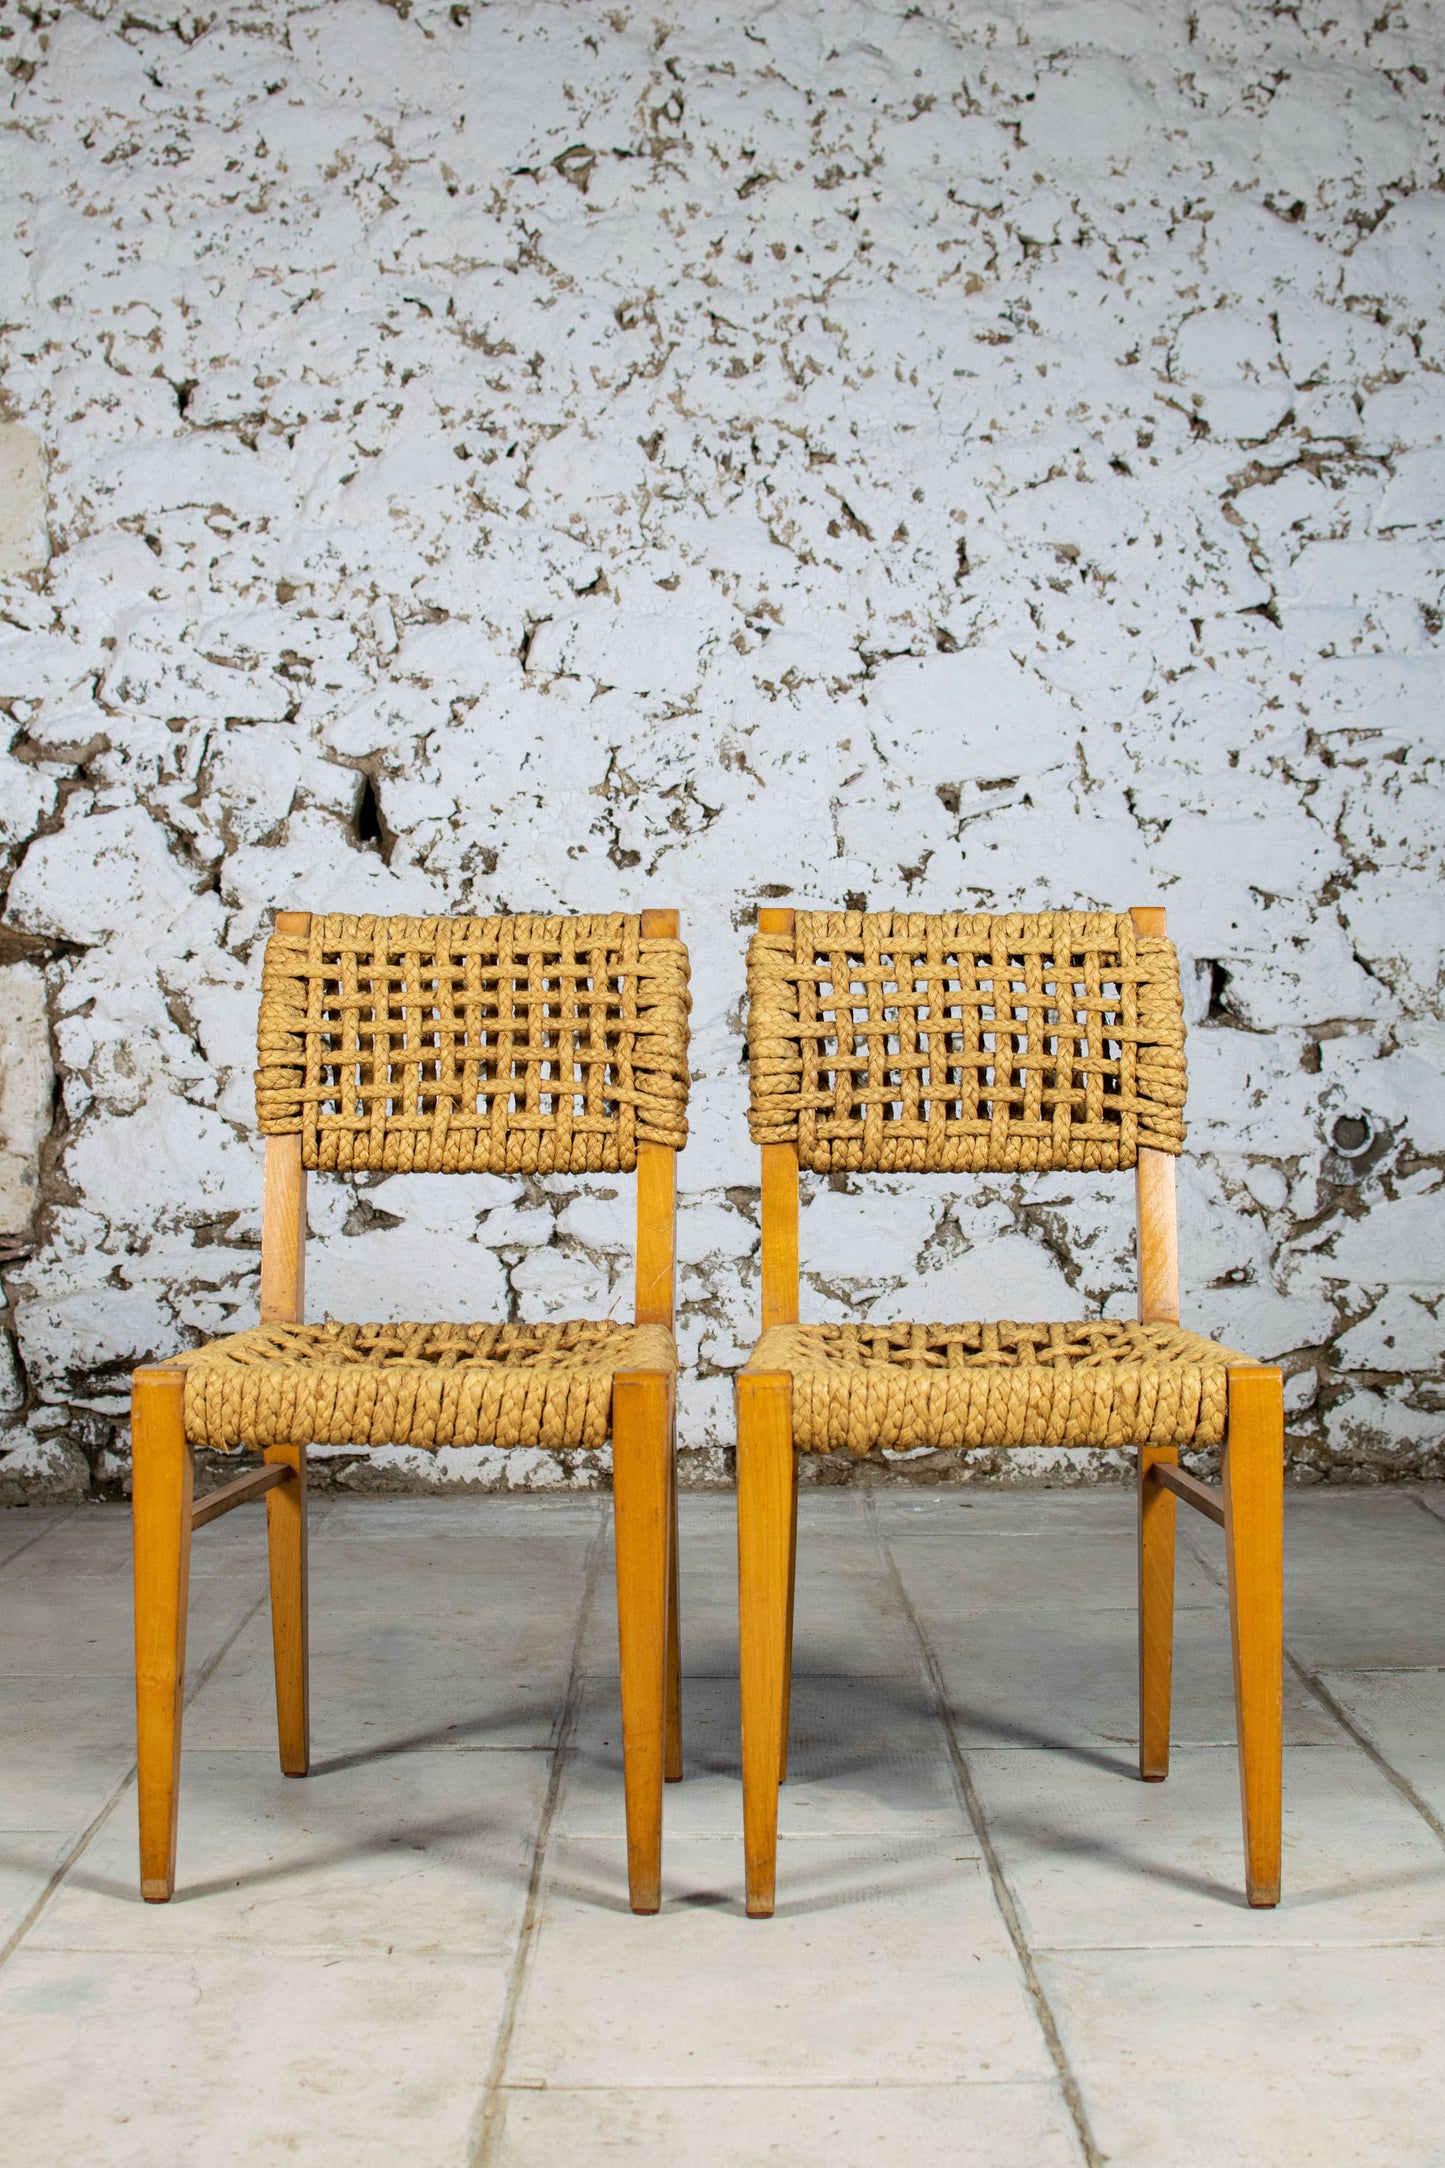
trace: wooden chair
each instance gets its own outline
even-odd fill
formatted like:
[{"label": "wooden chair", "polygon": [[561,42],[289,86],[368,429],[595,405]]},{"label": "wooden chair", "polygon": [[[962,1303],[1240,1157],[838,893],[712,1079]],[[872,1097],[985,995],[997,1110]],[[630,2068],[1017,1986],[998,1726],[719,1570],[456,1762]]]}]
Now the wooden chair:
[{"label": "wooden chair", "polygon": [[[763,910],[749,952],[751,1131],[762,1150],[762,1335],[737,1383],[741,1679],[747,1911],[765,1917],[774,1909],[778,1784],[786,1777],[799,1451],[1060,1444],[1137,1449],[1140,1636],[1140,1776],[1159,1782],[1168,1770],[1176,1500],[1182,1499],[1225,1529],[1248,1903],[1272,1907],[1280,1895],[1282,1635],[1282,1374],[1179,1327],[1174,1161],[1183,1144],[1184,1028],[1176,957],[1158,908],[1123,914],[891,916]],[[799,1166],[821,1173],[1135,1170],[1138,1215],[1139,1322],[867,1327],[799,1324]],[[1181,1447],[1225,1446],[1220,1491],[1179,1469]]]},{"label": "wooden chair", "polygon": [[[444,920],[279,914],[265,956],[259,1029],[258,1124],[266,1139],[259,1326],[137,1371],[133,1380],[133,1501],[141,1887],[147,1901],[172,1896],[191,1532],[244,1501],[265,1495],[281,1769],[294,1777],[308,1773],[306,1455],[309,1444],[600,1446],[612,1435],[629,1884],[635,1912],[659,1909],[662,1781],[681,1777],[676,1586],[674,1263],[675,1153],[686,1142],[688,962],[674,910],[629,916]],[[540,1325],[303,1325],[307,1172],[362,1171],[637,1174],[636,1321]],[[261,1449],[265,1465],[195,1502],[193,1447]]]}]

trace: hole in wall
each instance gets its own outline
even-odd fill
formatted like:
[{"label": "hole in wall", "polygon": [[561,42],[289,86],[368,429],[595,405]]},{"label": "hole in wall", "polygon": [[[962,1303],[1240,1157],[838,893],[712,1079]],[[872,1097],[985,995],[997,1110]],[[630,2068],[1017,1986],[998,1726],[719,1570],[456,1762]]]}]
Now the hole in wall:
[{"label": "hole in wall", "polygon": [[373,779],[368,775],[364,775],[354,818],[354,831],[358,840],[364,847],[382,850],[384,839],[378,799]]},{"label": "hole in wall", "polygon": [[1367,1152],[1374,1138],[1374,1127],[1367,1115],[1345,1114],[1336,1119],[1331,1128],[1331,1142],[1336,1152],[1345,1157],[1352,1158],[1360,1156]]},{"label": "hole in wall", "polygon": [[1207,969],[1209,976],[1209,989],[1206,1019],[1236,1021],[1237,1017],[1228,997],[1231,976],[1227,969],[1216,960],[1202,960],[1202,968]]},{"label": "hole in wall", "polygon": [[1356,1186],[1365,1181],[1391,1152],[1401,1132],[1401,1125],[1388,1123],[1359,1108],[1348,1108],[1327,1122],[1325,1135],[1326,1149],[1322,1172],[1326,1180],[1341,1185]]}]

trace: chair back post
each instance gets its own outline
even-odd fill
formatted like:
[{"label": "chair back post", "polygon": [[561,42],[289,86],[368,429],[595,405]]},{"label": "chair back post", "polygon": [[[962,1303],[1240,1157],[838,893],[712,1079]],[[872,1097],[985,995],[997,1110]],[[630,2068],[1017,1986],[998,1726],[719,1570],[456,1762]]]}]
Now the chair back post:
[{"label": "chair back post", "polygon": [[[641,1140],[637,1146],[637,1214],[635,1323],[674,1327],[675,1302],[676,1151],[669,1145]],[[679,912],[675,909],[649,909],[640,914],[641,938],[676,939],[679,933]]]},{"label": "chair back post", "polygon": [[[1180,1323],[1175,1159],[1170,1153],[1140,1146],[1136,1166],[1136,1204],[1138,1251],[1138,1312],[1140,1323]],[[1163,907],[1132,907],[1129,913],[1138,936],[1165,937],[1167,915]]]},{"label": "chair back post", "polygon": [[[796,1143],[791,1141],[761,1145],[761,1329],[799,1322],[799,1169]],[[795,914],[792,909],[759,908],[758,931],[791,936],[795,930]]]},{"label": "chair back post", "polygon": [[[302,1157],[302,1137],[298,1134],[267,1137],[263,1199],[260,1311],[260,1323],[301,1323],[304,1313],[307,1176]],[[311,913],[297,911],[277,911],[274,923],[276,932],[304,937],[310,933]]]}]

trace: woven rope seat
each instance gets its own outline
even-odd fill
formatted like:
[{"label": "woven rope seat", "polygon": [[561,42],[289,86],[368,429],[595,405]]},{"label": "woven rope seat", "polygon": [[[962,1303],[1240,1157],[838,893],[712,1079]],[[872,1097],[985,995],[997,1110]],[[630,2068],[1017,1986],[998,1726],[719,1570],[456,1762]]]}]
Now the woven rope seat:
[{"label": "woven rope seat", "polygon": [[684,1147],[688,1090],[688,958],[680,939],[644,934],[638,915],[448,919],[314,914],[305,933],[277,931],[266,945],[258,1035],[257,1116],[263,1136],[300,1134],[307,1169],[439,1172],[631,1172],[640,1142]]},{"label": "woven rope seat", "polygon": [[754,1348],[747,1371],[791,1373],[793,1437],[800,1450],[819,1452],[1019,1446],[1218,1445],[1225,1437],[1228,1367],[1250,1359],[1178,1326],[1097,1319],[1089,1322],[853,1325],[784,1325],[766,1331]]},{"label": "woven rope seat", "polygon": [[285,1444],[544,1447],[600,1447],[608,1437],[613,1379],[620,1370],[676,1370],[676,1344],[666,1327],[601,1320],[543,1324],[272,1324],[222,1338],[178,1359],[185,1366],[184,1421],[189,1443],[225,1451]]},{"label": "woven rope seat", "polygon": [[1138,934],[1129,913],[939,914],[798,913],[790,933],[757,932],[748,955],[751,1134],[757,1144],[796,1143],[800,1165],[819,1173],[851,1171],[938,1172],[1112,1171],[1135,1166],[1140,1146],[1178,1154],[1184,1142],[1184,1020],[1175,950],[1167,938]]}]

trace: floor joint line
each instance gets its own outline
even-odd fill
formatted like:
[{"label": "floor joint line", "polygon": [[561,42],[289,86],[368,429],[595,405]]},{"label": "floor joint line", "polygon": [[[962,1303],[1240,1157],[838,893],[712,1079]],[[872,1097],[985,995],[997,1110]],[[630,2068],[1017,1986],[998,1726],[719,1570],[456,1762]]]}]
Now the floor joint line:
[{"label": "floor joint line", "polygon": [[[1283,1647],[1284,1661],[1300,1682],[1410,1806],[1422,1818],[1437,1840],[1445,1847],[1445,1824],[1406,1776],[1393,1765],[1324,1682],[1318,1672],[1298,1658],[1285,1640]],[[1189,1543],[1197,1562],[1222,1588],[1228,1585],[1214,1562]],[[1394,1667],[1407,1670],[1437,1668],[1432,1666]],[[1340,1669],[1368,1668],[1341,1665]],[[1299,1751],[1299,1746],[1285,1751]]]},{"label": "floor joint line", "polygon": [[1107,2157],[1093,2138],[1080,2087],[1068,2059],[1049,1998],[1040,1979],[1026,1935],[949,1709],[940,1665],[900,1573],[889,1542],[878,1521],[872,1491],[865,1492],[865,1507],[875,1539],[901,1605],[919,1646],[935,1714],[945,1737],[958,1789],[985,1861],[999,1909],[1018,1961],[1088,2168],[1103,2168]]},{"label": "floor joint line", "polygon": [[[0,1572],[4,1571],[12,1562],[49,1536],[57,1532],[59,1527],[64,1525],[64,1520],[38,1529],[24,1540],[0,1562]],[[72,1508],[65,1514],[65,1520],[72,1518],[79,1508]]]},{"label": "floor joint line", "polygon": [[1368,1736],[1316,1672],[1301,1663],[1286,1647],[1285,1652],[1286,1661],[1295,1674],[1389,1782],[1425,1822],[1440,1843],[1445,1847],[1445,1824],[1406,1776],[1395,1767]]},{"label": "floor joint line", "polygon": [[539,1821],[524,1912],[494,2046],[483,2089],[480,2124],[475,2141],[468,2144],[468,2168],[483,2168],[494,2155],[506,2092],[505,2072],[529,1961],[536,1942],[547,1850],[560,1796],[561,1783],[580,1704],[583,1682],[582,1656],[604,1555],[610,1515],[603,1511],[589,1547],[564,1702],[553,1752],[553,1763]]},{"label": "floor joint line", "polygon": [[[137,1765],[133,1758],[96,1814],[52,1872],[45,1886],[5,1944],[0,1947],[0,1970],[6,1964],[41,1917],[73,1865],[80,1859],[135,1777]],[[184,1694],[183,1709],[188,1709],[265,1602],[270,1592],[265,1588],[246,1613],[202,1667]]]}]

